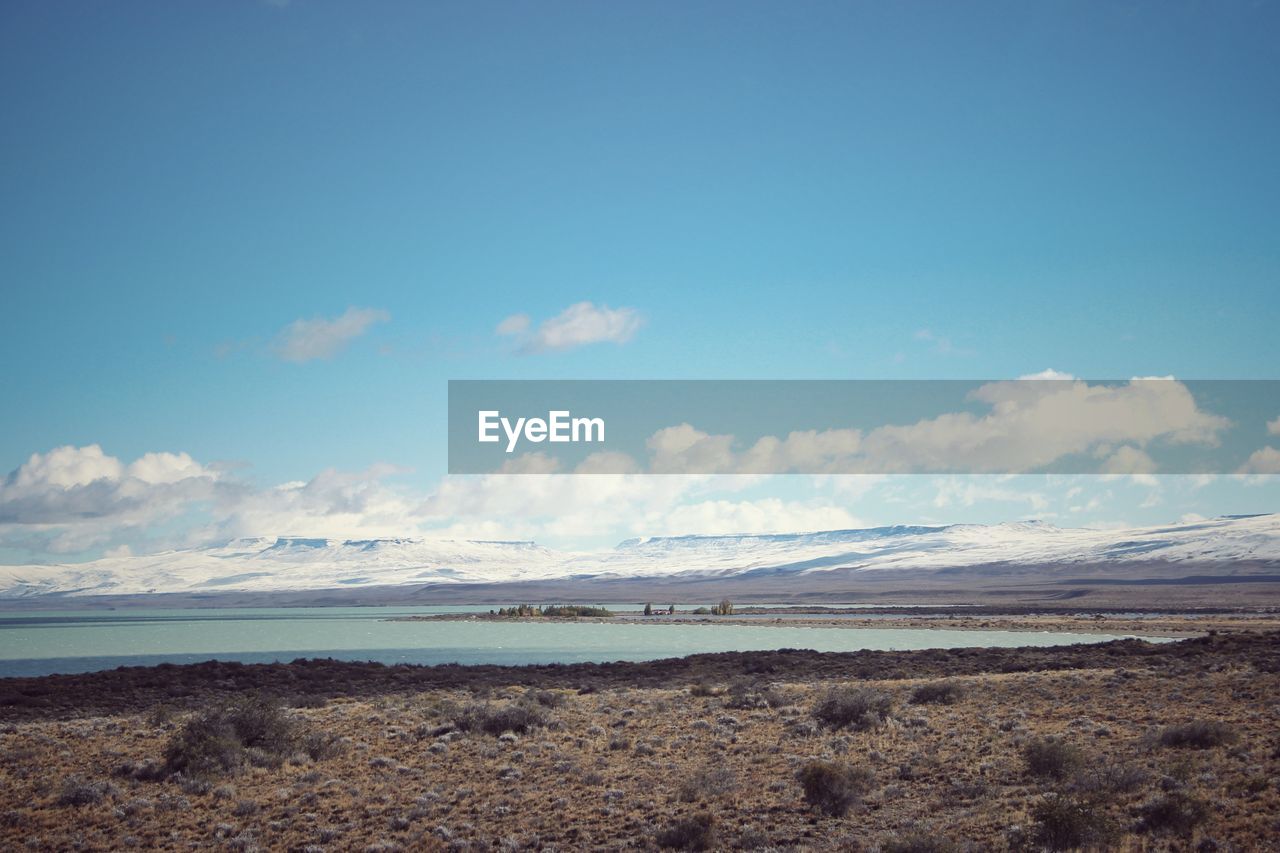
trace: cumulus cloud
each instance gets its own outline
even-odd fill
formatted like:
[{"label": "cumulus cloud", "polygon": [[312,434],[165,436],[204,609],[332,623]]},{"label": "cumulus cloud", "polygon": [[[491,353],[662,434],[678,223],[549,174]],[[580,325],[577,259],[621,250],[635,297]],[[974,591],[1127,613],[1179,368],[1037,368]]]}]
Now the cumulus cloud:
[{"label": "cumulus cloud", "polygon": [[210,540],[224,540],[239,537],[290,535],[323,538],[371,538],[410,535],[419,532],[421,519],[416,510],[418,498],[386,483],[388,477],[406,472],[397,466],[378,464],[353,473],[327,469],[309,480],[289,482],[265,489],[246,491],[222,506],[219,520],[211,527],[200,531],[200,536]]},{"label": "cumulus cloud", "polygon": [[[404,470],[387,464],[356,471],[324,470],[312,478],[266,487],[253,487],[183,453],[147,453],[129,463],[106,453],[97,444],[84,447],[62,447],[34,455],[0,482],[0,545],[36,553],[71,554],[104,547],[116,554],[205,545],[242,537],[289,535],[330,538],[366,538],[422,535],[476,538],[566,538],[612,536],[614,532],[637,533],[644,518],[658,518],[686,497],[713,488],[723,493],[753,478],[657,477],[635,475],[545,476],[558,465],[555,460],[535,455],[511,463],[528,476],[447,477],[428,495],[393,481]],[[614,465],[606,453],[584,462],[582,467]]]},{"label": "cumulus cloud", "polygon": [[196,504],[213,501],[236,490],[236,485],[222,482],[219,473],[196,462],[186,453],[148,453],[127,465],[95,444],[82,447],[66,446],[35,454],[0,482],[0,541],[16,536],[27,542],[40,541],[51,552],[79,551],[108,541],[124,533],[148,527],[182,514]]},{"label": "cumulus cloud", "polygon": [[501,321],[496,328],[496,334],[503,336],[515,336],[524,334],[529,328],[531,324],[531,318],[526,314],[513,314]]},{"label": "cumulus cloud", "polygon": [[[1115,466],[1116,477],[888,476],[644,475],[634,471],[580,476],[549,475],[557,461],[537,454],[514,462],[524,476],[490,475],[447,476],[427,492],[396,479],[405,469],[382,463],[356,471],[325,470],[309,479],[256,488],[184,453],[148,453],[128,462],[92,446],[59,448],[33,455],[0,482],[0,546],[61,555],[105,548],[117,556],[225,542],[238,537],[283,536],[358,538],[413,536],[491,539],[528,539],[572,547],[600,547],[630,536],[799,532],[902,522],[952,521],[975,516],[974,507],[1046,518],[1059,514],[1097,513],[1146,466],[1140,453],[1114,449],[1101,461]],[[694,451],[704,439],[694,431],[676,430],[664,436],[666,453]],[[1280,473],[1280,453],[1269,448],[1254,455],[1248,473]],[[604,452],[575,470],[619,471],[627,464]],[[1171,499],[1177,512],[1201,507]],[[1157,491],[1146,493],[1146,506],[1162,499]],[[1186,486],[1186,495],[1195,490],[1188,476]],[[719,454],[714,442],[705,452]]]},{"label": "cumulus cloud", "polygon": [[936,508],[963,507],[972,507],[979,504],[1001,503],[1026,504],[1033,513],[1041,514],[1049,505],[1049,498],[1040,490],[1023,488],[986,477],[948,477],[937,482],[933,503]]},{"label": "cumulus cloud", "polygon": [[590,455],[573,469],[575,474],[633,474],[640,473],[639,465],[628,454],[616,452],[598,452]]},{"label": "cumulus cloud", "polygon": [[518,351],[525,354],[564,351],[599,342],[626,343],[632,339],[643,323],[643,318],[636,309],[626,307],[615,309],[585,301],[571,305],[558,315],[544,321],[532,330],[532,320],[526,314],[514,314],[504,319],[496,328],[497,335],[513,338],[519,343]]},{"label": "cumulus cloud", "polygon": [[1280,450],[1268,446],[1260,449],[1251,454],[1239,470],[1239,474],[1270,475],[1280,474]]},{"label": "cumulus cloud", "polygon": [[341,316],[333,318],[318,317],[296,320],[281,331],[274,342],[273,350],[283,360],[295,363],[303,363],[314,360],[331,358],[346,348],[350,342],[364,334],[376,323],[390,321],[389,313],[381,309],[349,307]]},{"label": "cumulus cloud", "polygon": [[10,474],[0,495],[12,501],[21,494],[55,487],[67,490],[101,480],[110,481],[118,480],[124,472],[124,466],[117,458],[106,455],[98,444],[83,447],[65,446],[56,448],[45,454],[33,453],[25,463]]},{"label": "cumulus cloud", "polygon": [[644,529],[654,535],[718,535],[808,532],[864,527],[865,523],[842,507],[815,502],[785,501],[774,497],[750,501],[710,500],[679,505],[645,519]]},{"label": "cumulus cloud", "polygon": [[233,479],[213,466],[201,464],[186,453],[149,452],[127,464],[96,446],[62,447],[33,455],[0,482],[0,545],[63,555],[105,546],[113,554],[126,555],[131,548],[184,547],[209,544],[243,536],[292,535],[349,538],[413,535],[422,531],[421,494],[410,494],[386,482],[404,470],[384,463],[351,473],[328,469],[309,479],[260,488]]},{"label": "cumulus cloud", "polygon": [[1280,435],[1280,416],[1271,421],[1267,422],[1267,430],[1270,435]]},{"label": "cumulus cloud", "polygon": [[659,518],[682,501],[718,491],[733,490],[739,478],[597,474],[593,476],[537,476],[471,475],[446,477],[420,507],[420,514],[441,535],[489,538],[581,539],[619,533],[647,535],[644,519]]},{"label": "cumulus cloud", "polygon": [[217,478],[217,473],[199,464],[186,453],[151,452],[145,454],[126,467],[126,473],[142,482],[150,484],[171,484],[190,478]]},{"label": "cumulus cloud", "polygon": [[1106,457],[1101,467],[1103,473],[1111,475],[1148,475],[1156,472],[1156,464],[1149,454],[1130,446],[1124,446],[1119,448]]},{"label": "cumulus cloud", "polygon": [[763,436],[741,451],[733,434],[708,434],[687,423],[658,430],[647,440],[648,470],[654,473],[808,473],[831,474],[949,472],[982,473],[1018,473],[1045,469],[1070,457],[1092,455],[1104,460],[1100,473],[1149,475],[1157,468],[1146,448],[1155,443],[1216,445],[1229,420],[1201,409],[1183,383],[1164,379],[1136,379],[1121,385],[1095,385],[1063,378],[1050,381],[1002,381],[979,386],[970,397],[990,408],[986,414],[955,412],[900,425],[885,425],[868,430],[842,429],[791,432],[784,437]]},{"label": "cumulus cloud", "polygon": [[732,448],[734,437],[730,435],[711,435],[686,423],[656,431],[645,444],[651,455],[649,469],[652,473],[669,474],[695,473],[710,474],[732,471],[736,466],[736,458]]},{"label": "cumulus cloud", "polygon": [[1072,374],[1064,372],[1051,368],[1046,369],[1032,374],[1029,374],[1018,377],[1021,380],[1053,380],[1062,381],[1073,380],[1076,378]]}]

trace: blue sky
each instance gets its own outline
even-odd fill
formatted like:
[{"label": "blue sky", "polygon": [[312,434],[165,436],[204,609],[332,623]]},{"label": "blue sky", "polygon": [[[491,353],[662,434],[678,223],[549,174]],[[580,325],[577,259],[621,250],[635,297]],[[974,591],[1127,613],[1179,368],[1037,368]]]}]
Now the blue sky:
[{"label": "blue sky", "polygon": [[[1280,41],[1277,3],[325,3],[289,3],[6,3],[0,11],[0,144],[3,400],[0,470],[17,472],[32,454],[95,445],[126,465],[150,452],[186,453],[241,491],[197,496],[176,515],[122,514],[115,504],[77,511],[102,522],[54,549],[72,555],[173,535],[208,536],[308,518],[248,513],[236,500],[270,501],[267,489],[332,471],[372,479],[413,505],[442,499],[448,378],[1007,378],[1051,368],[1091,377],[1273,378],[1280,359],[1280,157]],[[529,317],[528,331],[581,303],[628,313],[604,341],[539,350],[494,330],[513,314]],[[1266,507],[1270,486],[1217,484],[1188,507],[1123,505],[1080,522]],[[0,513],[0,556],[38,559],[62,527],[47,506],[44,514]],[[288,359],[291,323],[348,316],[336,342],[323,358]],[[861,521],[872,507],[793,483],[723,498],[837,504]],[[492,532],[555,533],[505,516],[499,500],[475,513]],[[1026,510],[979,500],[969,512],[994,521]]]}]

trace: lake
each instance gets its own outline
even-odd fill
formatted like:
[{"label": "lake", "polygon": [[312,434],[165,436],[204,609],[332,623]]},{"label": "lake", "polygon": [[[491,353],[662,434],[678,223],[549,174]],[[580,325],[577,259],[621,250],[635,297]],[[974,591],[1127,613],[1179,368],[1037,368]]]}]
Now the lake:
[{"label": "lake", "polygon": [[[1045,646],[1103,642],[1121,638],[1115,635],[1043,632],[983,631],[692,624],[597,623],[593,622],[388,621],[401,616],[488,611],[489,606],[362,607],[0,612],[0,677],[86,672],[124,666],[198,662],[213,659],[251,663],[285,661],[303,657],[418,664],[506,664],[641,661],[708,652],[767,650],[789,648],[823,651],[904,650],[931,648]],[[635,609],[610,605],[615,610]]]}]

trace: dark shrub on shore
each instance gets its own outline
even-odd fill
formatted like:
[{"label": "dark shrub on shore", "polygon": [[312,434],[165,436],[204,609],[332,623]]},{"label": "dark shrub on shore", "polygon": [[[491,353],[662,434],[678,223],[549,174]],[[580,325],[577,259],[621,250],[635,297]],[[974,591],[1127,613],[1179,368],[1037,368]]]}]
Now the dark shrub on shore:
[{"label": "dark shrub on shore", "polygon": [[940,680],[926,683],[918,686],[912,693],[910,699],[910,704],[953,704],[964,695],[964,686],[958,682],[951,680]]},{"label": "dark shrub on shore", "polygon": [[871,787],[874,780],[874,774],[866,768],[855,767],[846,763],[817,760],[808,763],[798,772],[797,777],[802,787],[806,802],[826,814],[836,817],[843,816]]},{"label": "dark shrub on shore", "polygon": [[116,793],[116,788],[111,783],[104,781],[90,781],[78,776],[70,776],[64,779],[57,799],[58,804],[64,806],[77,806],[92,805],[102,801],[109,794]]},{"label": "dark shrub on shore", "polygon": [[715,685],[704,682],[699,682],[689,686],[689,692],[691,696],[698,697],[711,697],[723,695],[729,689],[722,685]]},{"label": "dark shrub on shore", "polygon": [[1180,748],[1204,749],[1233,744],[1238,738],[1236,732],[1223,722],[1198,720],[1164,729],[1159,736],[1159,743],[1164,746]]},{"label": "dark shrub on shore", "polygon": [[259,696],[250,696],[228,705],[202,711],[189,719],[169,741],[165,754],[165,769],[168,774],[182,773],[189,777],[208,777],[236,771],[249,759],[256,764],[279,764],[295,750],[301,738],[297,724],[287,716],[275,702]]},{"label": "dark shrub on shore", "polygon": [[869,688],[833,687],[813,710],[813,716],[821,723],[833,729],[851,728],[855,730],[864,730],[879,727],[891,716],[893,709],[893,699],[889,694]]},{"label": "dark shrub on shore", "polygon": [[313,731],[306,734],[301,741],[301,751],[315,761],[319,761],[334,757],[341,754],[345,751],[345,745],[340,737],[330,733]]},{"label": "dark shrub on shore", "polygon": [[701,851],[713,848],[716,843],[715,817],[711,814],[704,811],[690,817],[680,820],[658,833],[655,839],[660,848]]},{"label": "dark shrub on shore", "polygon": [[1124,765],[1114,761],[1109,761],[1098,764],[1094,764],[1076,775],[1071,782],[1072,790],[1078,793],[1097,794],[1130,792],[1142,787],[1150,778],[1149,772],[1141,766]]},{"label": "dark shrub on shore", "polygon": [[564,694],[553,690],[540,690],[532,690],[524,697],[526,701],[533,702],[547,708],[557,708],[562,706],[566,703],[566,698]]},{"label": "dark shrub on shore", "polygon": [[1063,779],[1083,766],[1085,758],[1079,748],[1054,737],[1045,737],[1032,740],[1023,747],[1022,753],[1028,773],[1033,776],[1049,778],[1058,780]]},{"label": "dark shrub on shore", "polygon": [[1110,819],[1101,806],[1096,800],[1069,794],[1052,793],[1037,803],[1031,809],[1035,842],[1045,848],[1055,851],[1094,847],[1106,847],[1114,834],[1114,827]]},{"label": "dark shrub on shore", "polygon": [[1156,833],[1168,833],[1189,837],[1195,829],[1209,817],[1209,806],[1205,801],[1181,791],[1173,791],[1144,804],[1139,809],[1141,831]]},{"label": "dark shrub on shore", "polygon": [[522,704],[510,704],[498,706],[473,704],[466,707],[453,719],[458,729],[467,732],[481,732],[495,736],[508,732],[524,734],[532,729],[545,726],[547,721],[542,712],[535,707]]}]

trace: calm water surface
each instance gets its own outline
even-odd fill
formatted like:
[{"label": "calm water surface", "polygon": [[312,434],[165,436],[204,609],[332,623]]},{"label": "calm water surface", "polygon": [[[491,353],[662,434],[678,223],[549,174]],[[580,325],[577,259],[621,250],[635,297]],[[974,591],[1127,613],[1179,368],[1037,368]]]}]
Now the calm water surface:
[{"label": "calm water surface", "polygon": [[[748,625],[441,621],[431,622],[388,621],[398,616],[488,611],[487,605],[423,607],[355,607],[89,611],[0,613],[0,677],[85,672],[121,666],[195,662],[212,659],[251,662],[287,661],[304,656],[389,663],[487,663],[504,664],[639,661],[706,652],[763,650],[790,648],[837,651],[976,647],[1045,646],[1101,642],[1119,638],[1111,635],[1039,632],[963,631],[942,629],[769,627]],[[610,605],[616,611],[634,609]]]}]

